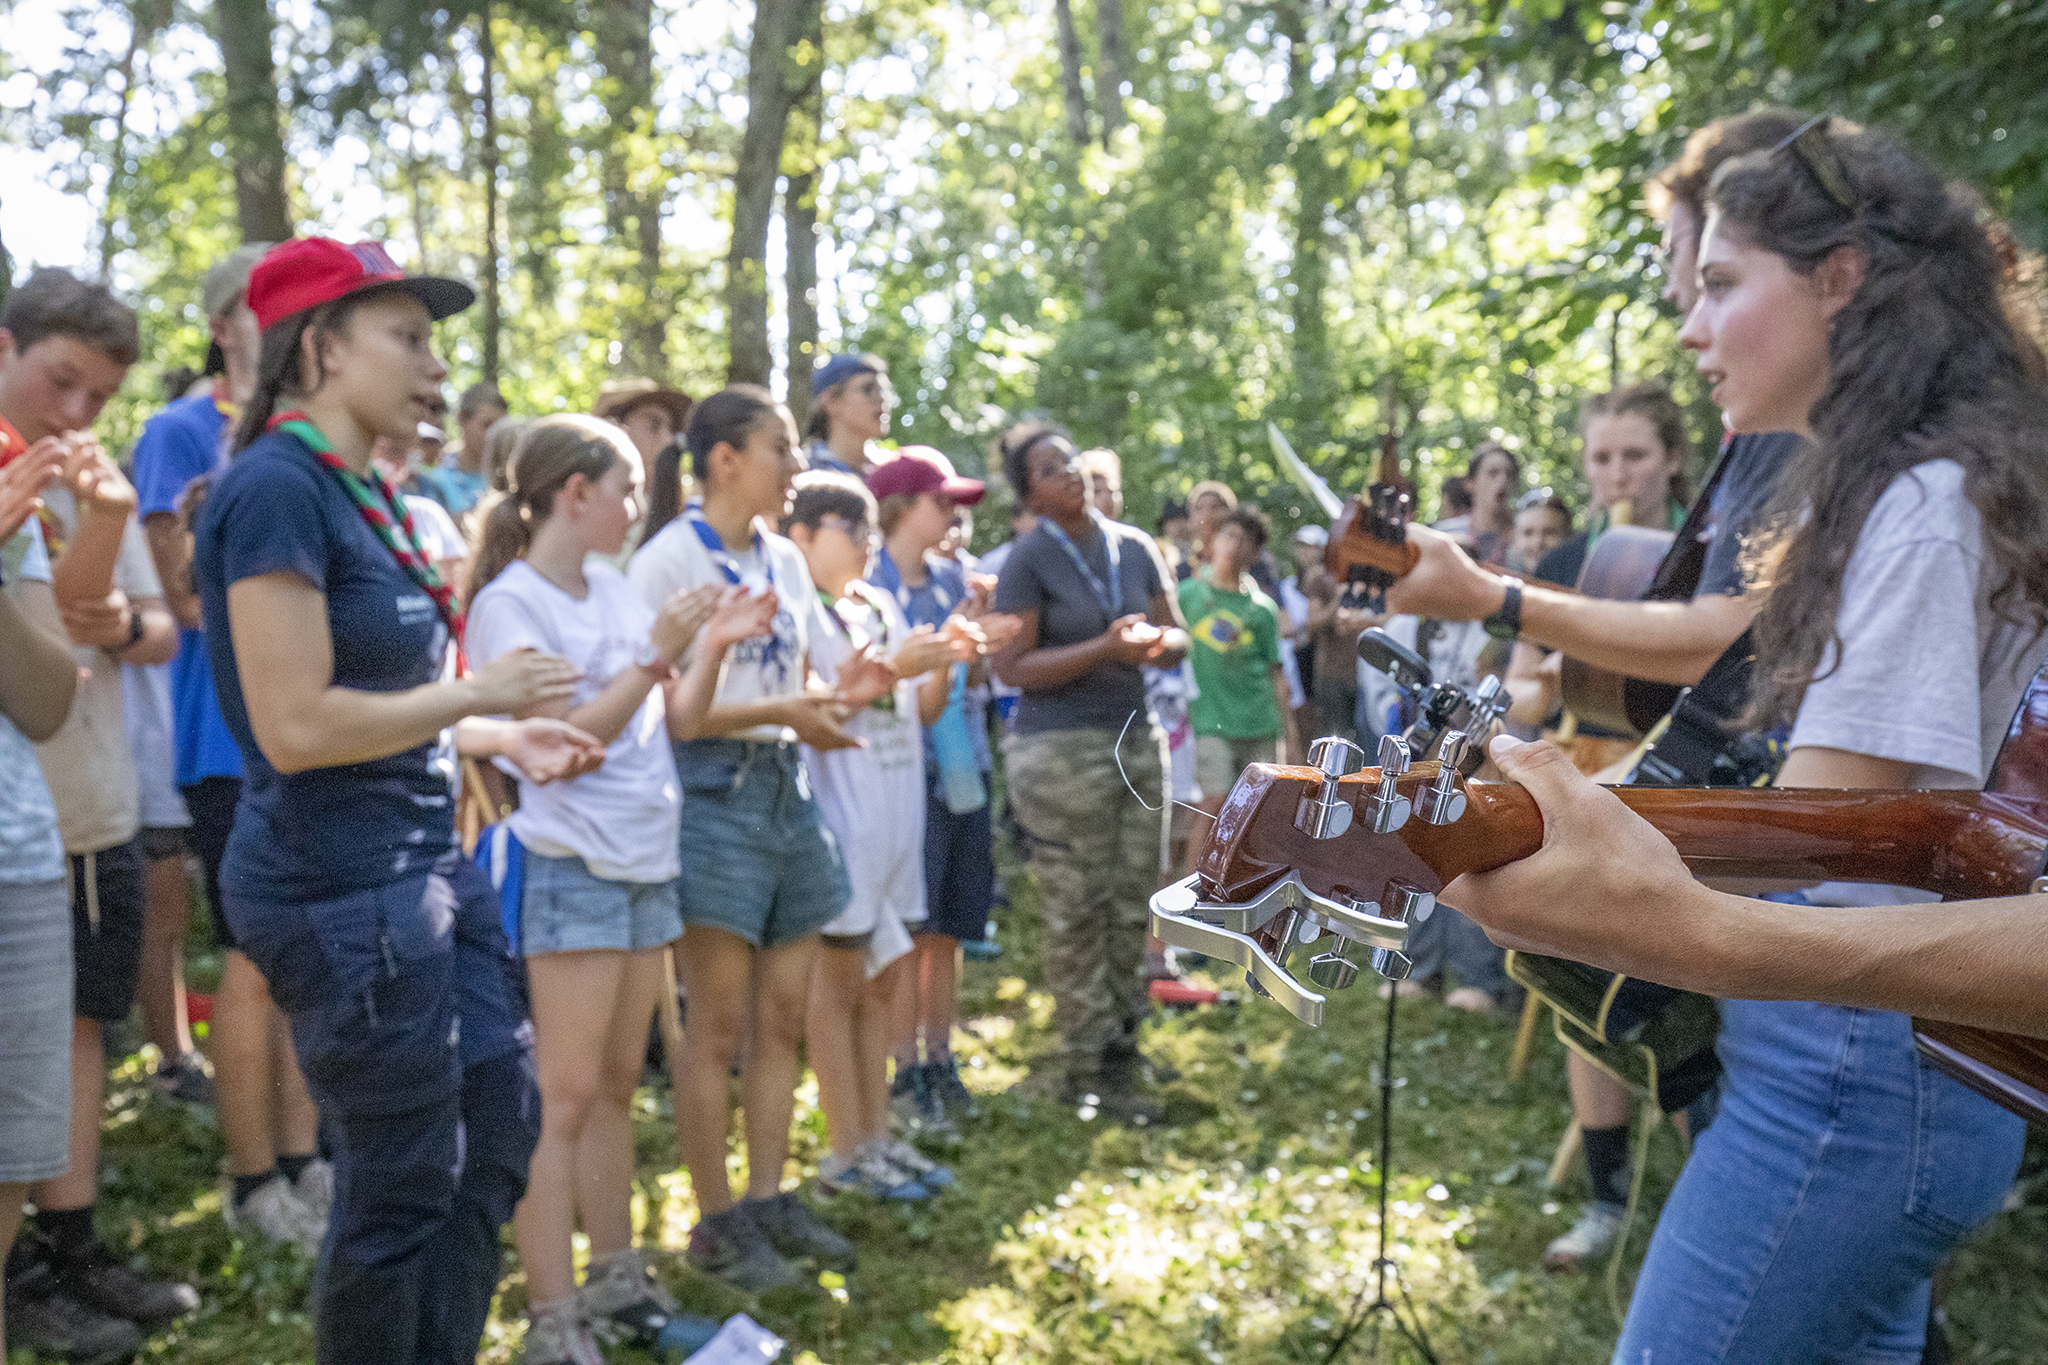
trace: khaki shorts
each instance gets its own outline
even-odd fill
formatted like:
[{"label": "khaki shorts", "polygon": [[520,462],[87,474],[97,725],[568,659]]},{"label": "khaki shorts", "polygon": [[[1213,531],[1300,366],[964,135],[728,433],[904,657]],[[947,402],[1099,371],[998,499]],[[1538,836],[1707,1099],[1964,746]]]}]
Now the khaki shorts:
[{"label": "khaki shorts", "polygon": [[1279,737],[1245,740],[1198,734],[1195,739],[1195,763],[1196,779],[1205,800],[1226,797],[1246,766],[1253,762],[1278,763]]}]

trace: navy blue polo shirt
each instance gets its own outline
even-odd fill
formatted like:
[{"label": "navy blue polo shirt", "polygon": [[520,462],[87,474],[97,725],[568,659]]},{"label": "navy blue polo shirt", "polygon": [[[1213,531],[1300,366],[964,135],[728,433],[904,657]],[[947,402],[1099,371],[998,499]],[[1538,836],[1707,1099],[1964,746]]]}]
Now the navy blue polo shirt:
[{"label": "navy blue polo shirt", "polygon": [[436,607],[364,521],[341,484],[297,437],[281,431],[266,435],[239,454],[213,487],[196,528],[194,574],[206,625],[206,641],[224,719],[243,757],[247,778],[223,866],[223,883],[245,894],[264,898],[327,899],[423,873],[454,846],[454,806],[447,760],[432,743],[368,762],[282,774],[265,759],[254,738],[229,627],[227,591],[234,582],[283,570],[297,575],[324,593],[336,686],[380,693],[410,689],[437,679],[449,639]]}]

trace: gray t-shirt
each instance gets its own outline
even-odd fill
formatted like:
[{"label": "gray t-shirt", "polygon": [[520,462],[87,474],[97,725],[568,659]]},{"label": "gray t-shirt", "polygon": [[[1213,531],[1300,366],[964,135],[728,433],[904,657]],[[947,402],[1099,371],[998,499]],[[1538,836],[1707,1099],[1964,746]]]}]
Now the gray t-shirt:
[{"label": "gray t-shirt", "polygon": [[1820,676],[1807,690],[1792,729],[1788,748],[1827,747],[1914,764],[1908,788],[1981,788],[2026,688],[2048,652],[2048,638],[2029,621],[2002,616],[1989,603],[1998,580],[1986,562],[1980,514],[1964,492],[1964,471],[1953,461],[1935,459],[1898,475],[1873,506],[1846,566],[1836,624],[1842,647],[1824,655]]},{"label": "gray t-shirt", "polygon": [[[0,884],[40,883],[65,876],[66,863],[59,835],[55,809],[32,745],[4,715],[0,715]],[[0,547],[0,569],[7,583],[49,582],[51,569],[37,520],[32,516],[17,534]]]},{"label": "gray t-shirt", "polygon": [[[1116,616],[1145,613],[1167,580],[1150,535],[1128,524],[1097,521],[1117,538],[1121,601],[1114,614],[1104,608],[1091,583],[1044,523],[1021,540],[1003,565],[994,599],[997,612],[1037,612],[1036,647],[1055,648],[1080,643],[1101,635]],[[1022,734],[1068,729],[1120,730],[1135,711],[1143,721],[1145,680],[1136,664],[1103,664],[1056,688],[1023,691],[1015,729]],[[1107,541],[1099,531],[1076,542],[1075,546],[1098,580],[1109,584]]]}]

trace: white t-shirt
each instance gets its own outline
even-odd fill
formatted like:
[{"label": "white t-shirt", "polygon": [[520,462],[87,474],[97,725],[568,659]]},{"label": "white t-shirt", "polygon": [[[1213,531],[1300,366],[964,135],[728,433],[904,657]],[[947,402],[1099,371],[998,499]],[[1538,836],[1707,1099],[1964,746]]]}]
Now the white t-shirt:
[{"label": "white t-shirt", "polygon": [[[37,760],[35,749],[5,715],[0,715],[0,884],[40,883],[64,877],[67,869],[54,807]],[[9,586],[24,582],[50,583],[51,570],[44,543],[35,518],[31,517],[21,530],[0,546],[0,572]]]},{"label": "white t-shirt", "polygon": [[[835,628],[821,618],[823,609],[800,552],[792,542],[772,532],[758,530],[751,543],[722,553],[721,557],[750,589],[772,584],[779,600],[770,635],[743,640],[727,651],[714,700],[716,705],[740,705],[802,696],[806,684],[805,660],[813,641]],[[656,610],[675,595],[708,584],[726,585],[732,581],[698,535],[687,513],[672,520],[634,554],[626,577],[643,603]],[[793,743],[796,734],[787,727],[767,723],[721,737]]]},{"label": "white t-shirt", "polygon": [[465,559],[468,554],[468,545],[459,527],[448,511],[431,498],[405,493],[403,499],[423,549],[429,559],[437,564],[447,561]]},{"label": "white t-shirt", "polygon": [[[56,808],[65,849],[70,854],[101,852],[135,838],[140,825],[139,779],[127,735],[122,667],[114,655],[95,647],[74,645],[73,656],[88,676],[82,677],[71,710],[62,728],[36,750]],[[130,515],[114,567],[113,583],[132,600],[162,596],[162,587],[138,523]],[[77,531],[77,508],[69,490],[58,485],[45,492],[45,501],[68,535]]]},{"label": "white t-shirt", "polygon": [[[520,806],[507,822],[523,845],[545,856],[581,858],[595,877],[613,881],[664,882],[679,876],[678,830],[681,793],[666,725],[664,694],[654,687],[610,746],[600,769],[574,779],[541,785],[519,778]],[[629,666],[650,632],[655,615],[615,569],[593,558],[584,565],[589,594],[579,601],[522,560],[515,560],[479,593],[468,614],[467,646],[476,667],[522,646],[565,657],[581,671],[570,705],[587,704]]]},{"label": "white t-shirt", "polygon": [[1936,459],[1898,475],[1873,506],[1844,571],[1836,625],[1842,644],[1839,660],[1830,646],[1796,716],[1787,748],[1825,747],[1915,764],[1906,786],[1913,788],[1978,788],[1986,779],[2022,695],[2048,652],[2048,640],[2027,621],[2002,618],[1989,603],[1997,578],[1987,571],[1980,515],[1965,493],[1963,470],[1954,461]]}]

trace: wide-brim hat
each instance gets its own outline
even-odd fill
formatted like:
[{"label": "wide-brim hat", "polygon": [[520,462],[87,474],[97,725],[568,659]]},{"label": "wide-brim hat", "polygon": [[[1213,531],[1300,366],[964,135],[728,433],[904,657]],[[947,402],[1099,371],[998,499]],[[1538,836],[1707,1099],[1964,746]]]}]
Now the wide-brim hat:
[{"label": "wide-brim hat", "polygon": [[475,301],[476,291],[468,284],[450,278],[405,274],[379,242],[360,242],[350,245],[329,238],[311,237],[287,241],[269,249],[249,272],[247,300],[262,329],[312,308],[364,291],[387,289],[416,297],[436,322],[464,309]]},{"label": "wide-brim hat", "polygon": [[630,377],[606,381],[601,385],[592,409],[593,416],[619,422],[632,408],[648,403],[657,404],[669,412],[674,426],[679,432],[686,423],[695,403],[689,396],[677,390],[666,388],[653,379],[644,377]]},{"label": "wide-brim hat", "polygon": [[256,242],[243,245],[213,265],[203,277],[201,295],[203,311],[209,319],[219,316],[225,312],[245,293],[254,267],[275,244],[267,242]]}]

